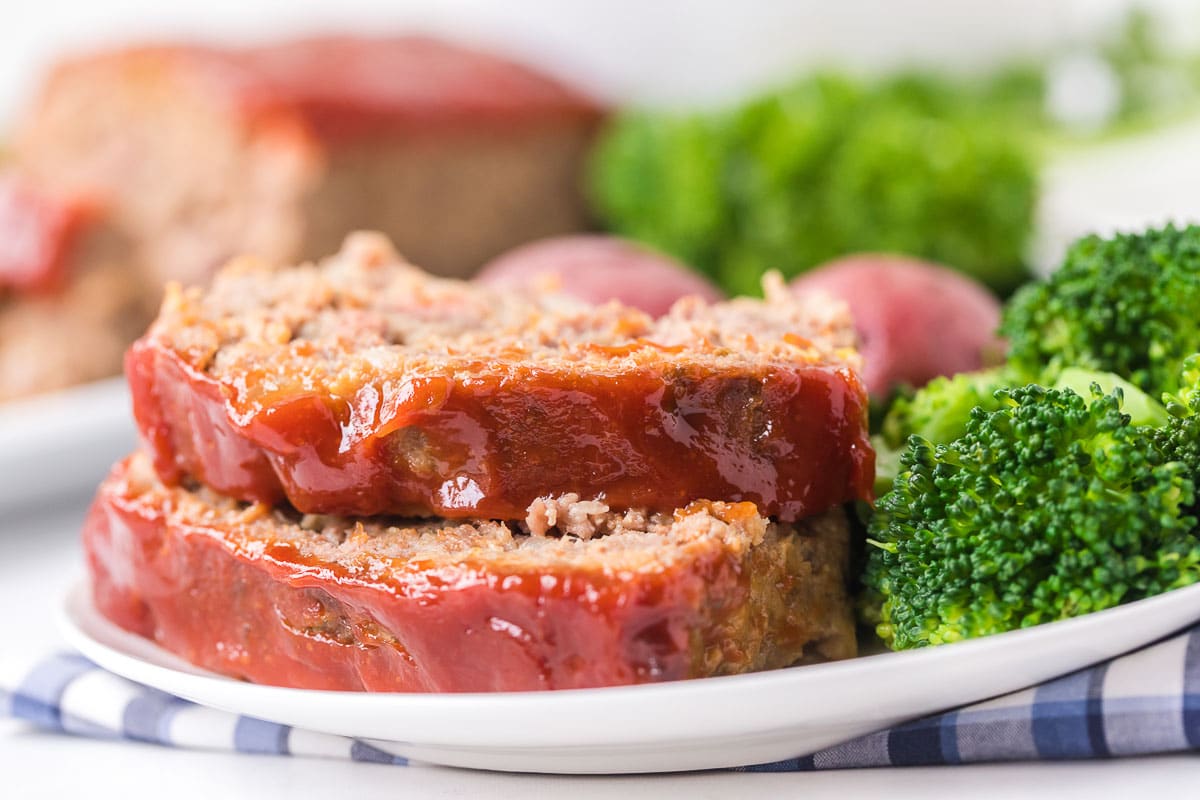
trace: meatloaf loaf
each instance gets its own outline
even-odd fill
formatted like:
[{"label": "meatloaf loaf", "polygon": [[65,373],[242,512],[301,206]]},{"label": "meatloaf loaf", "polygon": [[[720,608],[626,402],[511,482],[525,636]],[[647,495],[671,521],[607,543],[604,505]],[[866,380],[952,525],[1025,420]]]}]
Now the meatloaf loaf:
[{"label": "meatloaf loaf", "polygon": [[143,261],[162,270],[159,277],[197,283],[234,254],[251,253],[287,262],[329,254],[353,227],[372,227],[389,233],[410,257],[436,271],[463,275],[509,247],[535,238],[580,229],[586,220],[578,185],[581,163],[602,112],[592,100],[548,77],[501,58],[430,39],[325,37],[242,49],[179,45],[109,51],[65,61],[48,77],[18,129],[13,146],[14,161],[33,181],[55,192],[82,193],[111,205],[118,225],[145,249]]},{"label": "meatloaf loaf", "polygon": [[612,514],[589,507],[563,510],[563,519],[589,515],[604,533],[589,539],[568,535],[530,535],[522,526],[489,521],[356,521],[301,514],[227,499],[205,489],[166,488],[139,454],[118,465],[102,486],[86,523],[84,538],[97,606],[108,618],[205,668],[261,683],[316,689],[449,692],[578,688],[729,674],[853,656],[854,628],[844,583],[847,554],[847,525],[840,509],[795,525],[767,522],[751,504],[697,503],[672,515]]},{"label": "meatloaf loaf", "polygon": [[378,235],[358,234],[334,258],[285,270],[244,259],[222,271],[208,290],[170,291],[156,322],[126,356],[135,416],[160,477],[171,485],[190,477],[237,499],[273,503],[285,499],[302,512],[359,515],[390,514],[521,520],[535,498],[573,493],[617,507],[669,511],[706,498],[755,503],[763,514],[790,522],[870,494],[874,459],[866,433],[866,394],[854,371],[853,333],[844,306],[770,287],[766,301],[741,299],[711,305],[687,298],[658,320],[615,303],[593,308],[554,294],[506,290],[435,278],[403,262]]}]

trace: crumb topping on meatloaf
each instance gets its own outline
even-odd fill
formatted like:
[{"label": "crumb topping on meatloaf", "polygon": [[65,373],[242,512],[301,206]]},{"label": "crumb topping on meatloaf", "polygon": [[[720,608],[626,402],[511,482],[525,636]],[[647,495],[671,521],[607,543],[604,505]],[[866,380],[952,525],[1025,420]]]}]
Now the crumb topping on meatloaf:
[{"label": "crumb topping on meatloaf", "polygon": [[116,467],[100,490],[83,535],[98,606],[107,617],[204,667],[263,683],[311,688],[392,691],[472,691],[586,687],[729,674],[854,655],[854,628],[846,587],[848,528],[840,510],[792,526],[768,521],[750,504],[698,503],[671,516],[648,515],[641,526],[586,539],[560,534],[532,537],[514,526],[492,521],[342,520],[241,503],[200,488],[165,487],[157,481],[144,456],[136,455]]},{"label": "crumb topping on meatloaf", "polygon": [[372,382],[412,373],[445,374],[465,382],[481,370],[527,360],[543,370],[588,370],[615,372],[671,360],[701,361],[714,370],[770,363],[859,367],[853,330],[845,304],[824,298],[791,296],[777,280],[768,281],[765,301],[742,298],[715,305],[687,297],[659,320],[615,302],[595,308],[555,293],[516,292],[434,277],[403,261],[379,234],[352,234],[341,253],[319,263],[281,269],[249,258],[237,260],[218,275],[209,290],[170,288],[153,336],[187,356],[190,365],[235,388],[237,405],[247,407],[287,392],[322,391],[349,398]]}]

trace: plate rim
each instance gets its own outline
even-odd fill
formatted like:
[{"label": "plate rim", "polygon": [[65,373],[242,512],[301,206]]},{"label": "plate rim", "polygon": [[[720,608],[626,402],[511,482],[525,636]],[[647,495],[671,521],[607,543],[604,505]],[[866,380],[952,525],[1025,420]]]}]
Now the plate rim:
[{"label": "plate rim", "polygon": [[[214,692],[229,692],[232,697],[225,710],[246,714],[231,707],[248,692],[280,702],[302,695],[308,702],[325,709],[347,708],[358,713],[402,706],[411,715],[424,716],[438,713],[492,717],[518,704],[527,720],[546,720],[571,715],[598,703],[634,706],[652,696],[661,703],[692,704],[699,702],[716,707],[736,707],[736,699],[749,693],[796,691],[796,683],[870,681],[874,672],[908,664],[907,673],[919,672],[922,664],[948,661],[946,667],[996,651],[1017,649],[1022,642],[1055,635],[1066,624],[1080,632],[1104,628],[1141,613],[1149,606],[1192,603],[1191,625],[1200,620],[1200,583],[1076,618],[947,645],[858,657],[840,661],[747,674],[638,685],[545,691],[453,693],[376,693],[303,689],[248,683],[192,666],[154,642],[118,627],[95,609],[86,577],[74,581],[57,613],[58,629],[71,645],[100,666],[129,680],[183,696],[196,694],[163,688],[160,681],[146,681],[144,675],[164,672],[182,675],[186,681],[201,681]],[[724,715],[721,736],[737,736],[796,726],[795,713],[781,713],[766,721],[754,715]],[[135,640],[139,646],[153,649],[156,658],[183,666],[165,666],[95,638],[78,618],[79,604],[98,621],[107,633]],[[586,747],[610,743],[613,738],[597,733],[589,737],[590,726],[578,726],[580,735],[568,742],[560,736],[522,736],[522,746]],[[421,742],[442,747],[487,747],[483,740],[464,736],[447,740],[432,735]],[[641,736],[631,730],[626,743],[665,741],[661,734]],[[1034,684],[1000,688],[972,702],[1020,690]],[[901,717],[909,720],[962,704],[950,702],[938,709],[928,709]],[[1131,649],[1138,649],[1186,628],[1186,622]],[[713,734],[701,724],[692,733],[697,741],[711,738]],[[867,721],[860,713],[842,718],[845,724]],[[1103,655],[1077,668],[1081,669],[1105,659]]]}]

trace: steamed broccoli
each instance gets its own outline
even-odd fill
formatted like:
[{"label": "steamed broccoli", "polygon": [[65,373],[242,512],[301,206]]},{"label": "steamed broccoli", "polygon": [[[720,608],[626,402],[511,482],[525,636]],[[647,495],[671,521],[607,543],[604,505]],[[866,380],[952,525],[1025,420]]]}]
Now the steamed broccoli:
[{"label": "steamed broccoli", "polygon": [[[937,378],[912,394],[897,398],[882,421],[879,434],[871,439],[877,454],[875,494],[881,496],[891,489],[893,481],[900,468],[900,457],[911,436],[916,435],[934,445],[950,443],[965,433],[972,410],[978,408],[988,412],[999,409],[1005,404],[997,390],[1043,380],[1049,377],[1024,374],[1010,365]],[[1066,367],[1048,384],[1057,389],[1069,388],[1082,396],[1089,396],[1091,384],[1098,384],[1104,393],[1120,388],[1124,396],[1123,409],[1134,425],[1162,425],[1169,419],[1166,410],[1158,403],[1118,376],[1105,372]]]},{"label": "steamed broccoli", "polygon": [[963,434],[942,445],[913,435],[901,459],[901,470],[890,492],[882,498],[870,525],[873,548],[864,577],[876,630],[893,648],[901,649],[960,640],[1087,613],[1200,580],[1200,546],[1191,509],[1197,495],[1191,467],[1171,459],[1151,429],[1136,427],[1121,410],[1122,390],[1105,394],[1095,385],[1088,401],[1072,390],[1030,385],[996,392],[999,409],[972,408]]},{"label": "steamed broccoli", "polygon": [[1105,239],[1095,236],[1084,237],[1071,247],[1061,267],[1048,280],[1025,287],[1006,306],[1000,331],[1010,342],[1010,363],[1026,371],[1054,370],[1067,366],[1110,371],[1122,376],[1154,397],[1177,389],[1182,361],[1200,347],[1200,227],[1168,227]]},{"label": "steamed broccoli", "polygon": [[614,221],[614,230],[671,254],[688,264],[712,275],[718,258],[716,243],[729,238],[731,221],[725,213],[725,178],[726,136],[721,121],[702,117],[669,116],[644,113],[625,113],[599,143],[593,158],[596,166],[591,175],[591,190],[603,213]]},{"label": "steamed broccoli", "polygon": [[978,407],[988,410],[999,408],[1001,401],[993,396],[998,388],[1026,383],[1008,369],[1000,367],[991,369],[936,378],[911,394],[898,396],[890,406],[880,425],[878,434],[872,437],[872,444],[876,452],[876,471],[875,492],[878,497],[889,491],[900,468],[900,459],[910,437],[915,434],[934,444],[944,444],[958,437],[964,431],[972,409]]},{"label": "steamed broccoli", "polygon": [[1169,418],[1165,424],[1152,432],[1156,443],[1168,458],[1185,464],[1191,471],[1192,476],[1200,487],[1200,354],[1194,354],[1185,360],[1180,380],[1181,388],[1176,394],[1164,394],[1164,400]]},{"label": "steamed broccoli", "polygon": [[893,648],[908,648],[988,634],[1093,611],[1200,580],[1200,532],[1197,528],[1200,447],[1200,326],[1191,310],[1200,307],[1200,228],[1168,228],[1133,235],[1083,239],[1072,248],[1061,270],[1046,282],[1018,292],[1005,310],[1002,331],[1010,339],[1010,358],[1004,367],[940,379],[896,403],[885,418],[878,438],[881,500],[868,526],[875,545],[864,577],[867,614]]},{"label": "steamed broccoli", "polygon": [[972,409],[976,407],[992,410],[1001,407],[1001,401],[994,396],[997,389],[1027,383],[1022,378],[1003,366],[991,369],[936,378],[911,395],[898,397],[889,410],[881,426],[881,438],[890,448],[902,447],[911,435],[916,434],[936,444],[946,443],[962,433]]},{"label": "steamed broccoli", "polygon": [[934,76],[913,74],[871,84],[836,74],[818,74],[725,111],[689,114],[634,112],[620,115],[599,140],[591,175],[591,195],[601,216],[615,232],[652,244],[715,278],[728,292],[758,294],[761,274],[773,268],[790,277],[832,258],[856,251],[898,251],[950,264],[1006,292],[1025,279],[1024,250],[1031,234],[1036,187],[1035,167],[1023,126],[1000,122],[961,85]]},{"label": "steamed broccoli", "polygon": [[1122,396],[1122,412],[1129,416],[1132,425],[1156,427],[1166,424],[1170,417],[1165,407],[1135,386],[1113,373],[1075,367],[1068,367],[1058,371],[1051,388],[1060,389],[1069,389],[1084,397],[1090,396],[1092,385],[1098,385],[1104,394],[1111,394],[1115,389],[1120,389]]}]

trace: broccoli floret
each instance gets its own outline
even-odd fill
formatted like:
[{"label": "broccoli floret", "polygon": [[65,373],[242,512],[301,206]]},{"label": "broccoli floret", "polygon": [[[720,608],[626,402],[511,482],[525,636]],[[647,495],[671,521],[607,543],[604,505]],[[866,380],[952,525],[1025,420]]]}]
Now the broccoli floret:
[{"label": "broccoli floret", "polygon": [[1001,401],[994,396],[997,389],[1028,382],[1011,370],[1002,367],[979,371],[960,373],[953,376],[936,378],[909,396],[897,397],[882,424],[881,433],[884,443],[893,448],[902,447],[911,435],[919,435],[935,444],[946,443],[962,433],[972,409],[976,407],[992,410],[1000,407]]},{"label": "broccoli floret", "polygon": [[1045,281],[1029,285],[1018,292],[1005,308],[1001,331],[1010,341],[1010,362],[1027,371],[1073,366],[1114,372],[1155,397],[1177,389],[1182,360],[1200,349],[1200,271],[1200,227],[1168,227],[1105,239],[1095,236],[1084,237],[1071,247],[1060,269]]},{"label": "broccoli floret", "polygon": [[935,378],[918,391],[895,398],[881,424],[878,435],[871,437],[876,454],[875,495],[881,496],[891,489],[892,484],[900,469],[900,459],[910,437],[915,434],[934,444],[946,443],[960,436],[965,429],[971,410],[977,407],[992,410],[1000,407],[1001,401],[994,396],[998,388],[1026,383],[1010,370],[1001,367]]},{"label": "broccoli floret", "polygon": [[1181,390],[1174,394],[1164,394],[1164,401],[1169,417],[1165,424],[1153,431],[1155,442],[1169,459],[1183,463],[1188,467],[1193,478],[1200,486],[1200,354],[1194,354],[1185,360],[1180,379]]},{"label": "broccoli floret", "polygon": [[950,642],[1074,616],[1165,591],[1200,579],[1200,540],[1193,533],[1197,520],[1189,513],[1197,492],[1187,465],[1169,460],[1146,429],[1135,426],[1121,410],[1122,391],[1104,394],[1095,386],[1088,401],[1072,390],[1028,386],[998,391],[999,409],[972,408],[963,435],[938,446],[918,436],[911,437],[892,490],[883,497],[870,524],[872,550],[864,577],[878,632],[892,648],[901,649]]},{"label": "broccoli floret", "polygon": [[935,379],[914,393],[897,398],[882,421],[879,434],[871,439],[877,453],[875,495],[880,496],[889,491],[900,466],[900,457],[911,435],[917,435],[935,445],[948,443],[964,434],[972,410],[976,408],[991,411],[1001,408],[1004,402],[996,393],[998,389],[1038,382],[1059,389],[1069,388],[1082,396],[1089,396],[1091,384],[1098,384],[1105,394],[1119,387],[1124,395],[1123,410],[1135,425],[1159,426],[1165,424],[1169,417],[1164,407],[1131,384],[1112,373],[1074,368],[1063,369],[1051,380],[1049,375],[1038,376],[1025,374],[1011,367],[1006,366]]},{"label": "broccoli floret", "polygon": [[1157,427],[1166,424],[1170,417],[1165,407],[1135,386],[1113,373],[1074,367],[1069,367],[1059,371],[1051,387],[1057,389],[1069,389],[1084,397],[1090,396],[1092,385],[1098,385],[1104,394],[1110,394],[1116,389],[1120,389],[1122,394],[1122,411],[1129,416],[1132,425]]}]

